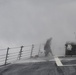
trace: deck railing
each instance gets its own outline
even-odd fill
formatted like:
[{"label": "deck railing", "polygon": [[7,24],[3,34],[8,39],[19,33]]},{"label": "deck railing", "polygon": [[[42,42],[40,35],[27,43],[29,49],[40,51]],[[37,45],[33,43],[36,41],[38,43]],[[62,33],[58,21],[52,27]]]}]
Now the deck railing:
[{"label": "deck railing", "polygon": [[31,45],[25,46],[15,47],[11,48],[9,47],[5,49],[0,49],[0,65],[6,65],[14,61],[20,60],[24,58],[31,58],[37,55],[39,55],[41,48],[42,50],[41,45],[44,45],[42,44],[33,44]]}]

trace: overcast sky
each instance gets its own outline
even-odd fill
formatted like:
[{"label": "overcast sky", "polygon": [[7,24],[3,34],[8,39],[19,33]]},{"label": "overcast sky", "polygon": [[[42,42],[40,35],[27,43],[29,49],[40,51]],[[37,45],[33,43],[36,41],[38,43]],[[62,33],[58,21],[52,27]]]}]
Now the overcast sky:
[{"label": "overcast sky", "polygon": [[76,32],[76,0],[0,0],[0,47],[3,48],[9,46],[15,46],[26,45],[34,43],[42,43],[48,39],[49,37],[53,37],[53,41],[52,41],[54,45],[54,47],[60,47],[60,45],[64,46],[64,43],[67,41],[71,40],[75,40],[75,37],[74,32]]}]

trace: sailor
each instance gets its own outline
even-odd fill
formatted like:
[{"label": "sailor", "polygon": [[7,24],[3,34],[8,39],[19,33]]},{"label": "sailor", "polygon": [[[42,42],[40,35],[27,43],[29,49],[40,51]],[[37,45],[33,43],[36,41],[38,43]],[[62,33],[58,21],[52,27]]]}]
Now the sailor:
[{"label": "sailor", "polygon": [[48,56],[49,53],[53,54],[52,53],[51,48],[51,44],[52,38],[51,38],[47,40],[44,47],[45,53],[45,57]]}]

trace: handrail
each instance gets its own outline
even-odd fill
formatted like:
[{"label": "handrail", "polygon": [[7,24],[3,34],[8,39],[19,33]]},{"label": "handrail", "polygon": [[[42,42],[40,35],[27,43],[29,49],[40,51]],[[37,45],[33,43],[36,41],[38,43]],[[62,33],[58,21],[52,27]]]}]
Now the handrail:
[{"label": "handrail", "polygon": [[1,55],[0,56],[3,56],[7,54],[3,54]]},{"label": "handrail", "polygon": [[[5,62],[4,65],[8,64],[8,61],[11,61],[11,60],[16,58],[20,60],[21,58],[23,58],[23,57],[28,57],[29,56],[31,57],[33,56],[33,53],[36,53],[37,54],[37,52],[39,52],[40,51],[40,47],[39,47],[39,49],[36,50],[34,49],[36,46],[40,46],[40,44],[32,44],[33,45],[19,46],[19,47],[8,47],[8,48],[0,49],[0,52],[4,53],[4,50],[6,54],[2,54],[0,55],[0,60],[2,60],[3,59],[4,62]],[[13,51],[13,49],[19,49],[16,51],[17,52]],[[39,51],[36,51],[39,50]],[[38,47],[37,47],[38,48]],[[28,49],[29,48],[29,49]],[[12,50],[12,51],[11,50]],[[2,51],[3,51],[3,52]],[[17,51],[18,51],[18,52]],[[38,53],[39,54],[39,53]],[[1,61],[0,62],[1,62]],[[2,64],[3,65],[3,64]]]},{"label": "handrail", "polygon": [[14,54],[20,53],[18,52],[12,52],[14,53],[9,53],[9,55]]}]

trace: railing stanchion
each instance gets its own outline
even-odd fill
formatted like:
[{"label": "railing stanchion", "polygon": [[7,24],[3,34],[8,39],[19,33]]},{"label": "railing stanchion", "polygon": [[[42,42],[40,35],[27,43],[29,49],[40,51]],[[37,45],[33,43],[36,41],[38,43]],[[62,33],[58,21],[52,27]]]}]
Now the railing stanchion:
[{"label": "railing stanchion", "polygon": [[34,44],[32,44],[31,52],[30,57],[31,59],[32,57],[34,46]]},{"label": "railing stanchion", "polygon": [[10,48],[8,47],[7,49],[5,61],[5,66],[7,63],[8,57],[8,53]]},{"label": "railing stanchion", "polygon": [[22,53],[23,46],[22,45],[19,53],[19,61],[21,59]]},{"label": "railing stanchion", "polygon": [[41,43],[39,47],[38,56],[39,56],[40,51],[41,47]]}]

